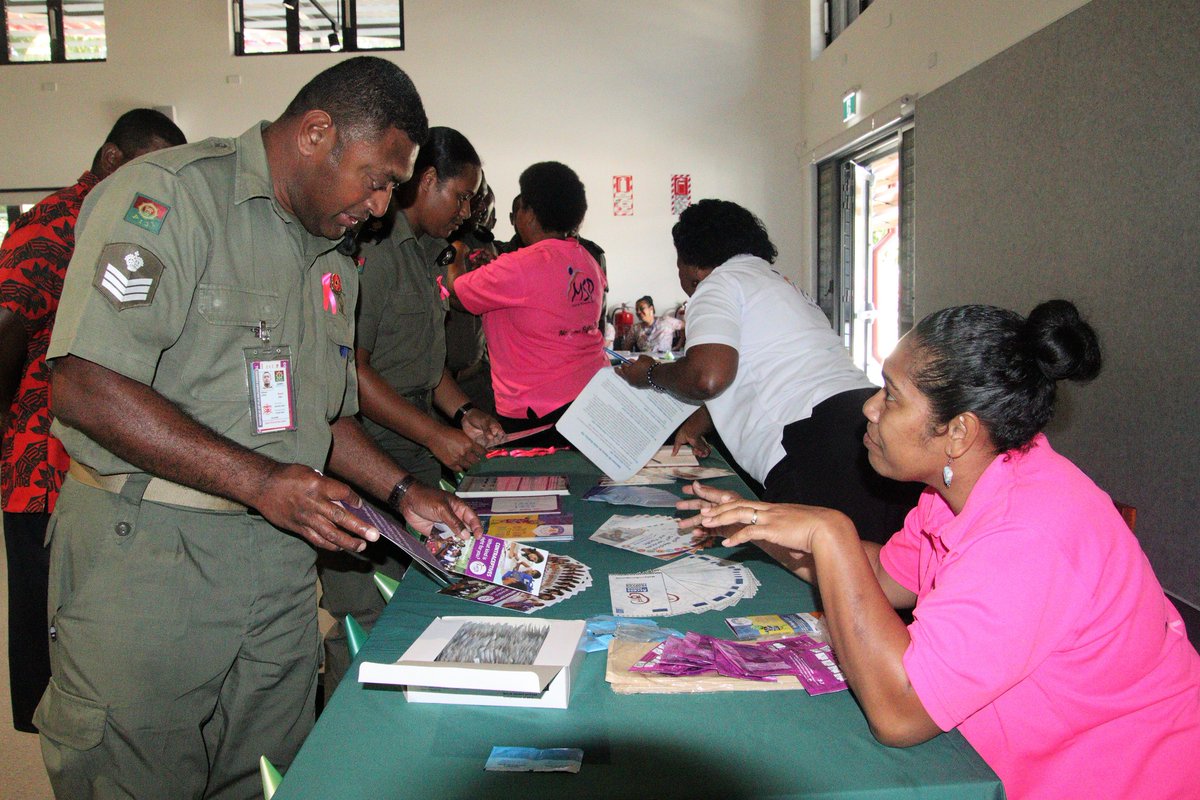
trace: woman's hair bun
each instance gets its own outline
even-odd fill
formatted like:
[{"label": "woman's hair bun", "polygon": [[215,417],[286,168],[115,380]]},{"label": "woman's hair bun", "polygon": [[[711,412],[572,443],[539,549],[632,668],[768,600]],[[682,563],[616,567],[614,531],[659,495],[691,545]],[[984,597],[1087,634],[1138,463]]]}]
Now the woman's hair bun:
[{"label": "woman's hair bun", "polygon": [[1052,381],[1067,379],[1077,381],[1089,381],[1099,373],[1102,363],[1099,342],[1094,329],[1081,318],[1075,305],[1068,300],[1057,299],[1040,303],[1029,315],[1024,325],[1023,338],[1042,373]]}]

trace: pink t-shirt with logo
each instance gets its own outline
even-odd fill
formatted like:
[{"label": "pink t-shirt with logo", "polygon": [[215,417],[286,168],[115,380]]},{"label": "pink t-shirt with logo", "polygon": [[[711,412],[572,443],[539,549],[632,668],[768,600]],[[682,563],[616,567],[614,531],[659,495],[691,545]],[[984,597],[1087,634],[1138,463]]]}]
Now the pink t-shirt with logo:
[{"label": "pink t-shirt with logo", "polygon": [[1000,455],[981,476],[961,513],[955,516],[937,493],[927,490],[899,533],[882,548],[881,561],[888,574],[918,596],[903,666],[926,711],[943,730],[958,729],[1001,778],[1012,800],[1079,798],[1196,798],[1200,789],[1200,657],[1188,641],[1179,613],[1165,596],[1142,550],[1105,493],[1039,435],[1028,452]]},{"label": "pink t-shirt with logo", "polygon": [[501,257],[456,279],[453,287],[459,301],[470,312],[481,316],[492,366],[492,374],[498,414],[508,417],[527,418],[530,407],[538,417],[573,401],[596,372],[608,365],[598,324],[606,282],[595,259],[574,239],[546,239]]}]

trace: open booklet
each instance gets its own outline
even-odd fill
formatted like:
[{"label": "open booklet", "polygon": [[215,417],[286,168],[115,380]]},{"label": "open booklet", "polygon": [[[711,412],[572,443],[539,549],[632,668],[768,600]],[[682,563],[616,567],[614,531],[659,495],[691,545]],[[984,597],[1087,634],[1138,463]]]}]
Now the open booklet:
[{"label": "open booklet", "polygon": [[556,425],[557,430],[611,479],[621,481],[635,474],[650,461],[680,424],[696,411],[699,406],[683,402],[666,393],[632,387],[619,377],[612,368],[603,368],[594,376]]},{"label": "open booklet", "polygon": [[549,553],[545,550],[521,543],[486,535],[464,538],[444,525],[436,523],[425,542],[409,533],[388,516],[364,501],[360,508],[340,503],[347,511],[379,530],[381,535],[398,546],[442,585],[447,586],[456,580],[455,575],[464,576],[535,595],[540,592]]}]

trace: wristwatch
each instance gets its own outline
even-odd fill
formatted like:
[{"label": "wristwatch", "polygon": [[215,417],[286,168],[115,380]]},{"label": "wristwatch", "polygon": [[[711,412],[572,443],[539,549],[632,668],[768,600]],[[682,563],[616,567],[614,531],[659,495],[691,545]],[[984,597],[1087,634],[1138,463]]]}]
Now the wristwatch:
[{"label": "wristwatch", "polygon": [[410,473],[396,483],[388,497],[387,501],[387,505],[394,510],[400,512],[400,504],[410,488],[415,481],[415,477]]},{"label": "wristwatch", "polygon": [[468,400],[459,407],[454,414],[453,418],[453,422],[456,427],[461,427],[464,418],[467,413],[475,408],[472,402]]}]

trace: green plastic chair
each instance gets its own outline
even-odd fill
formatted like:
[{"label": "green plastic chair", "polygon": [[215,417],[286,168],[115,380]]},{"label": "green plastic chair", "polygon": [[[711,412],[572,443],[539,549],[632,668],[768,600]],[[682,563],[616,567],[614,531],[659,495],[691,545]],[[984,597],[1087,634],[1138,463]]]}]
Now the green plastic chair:
[{"label": "green plastic chair", "polygon": [[271,800],[278,788],[282,780],[282,777],[278,770],[272,765],[265,755],[260,756],[259,766],[263,789],[264,800]]},{"label": "green plastic chair", "polygon": [[367,634],[356,620],[351,615],[347,614],[344,619],[343,623],[346,634],[348,651],[351,661],[355,658],[367,638]]},{"label": "green plastic chair", "polygon": [[374,573],[374,582],[386,602],[390,601],[399,585],[398,581],[378,571]]}]

